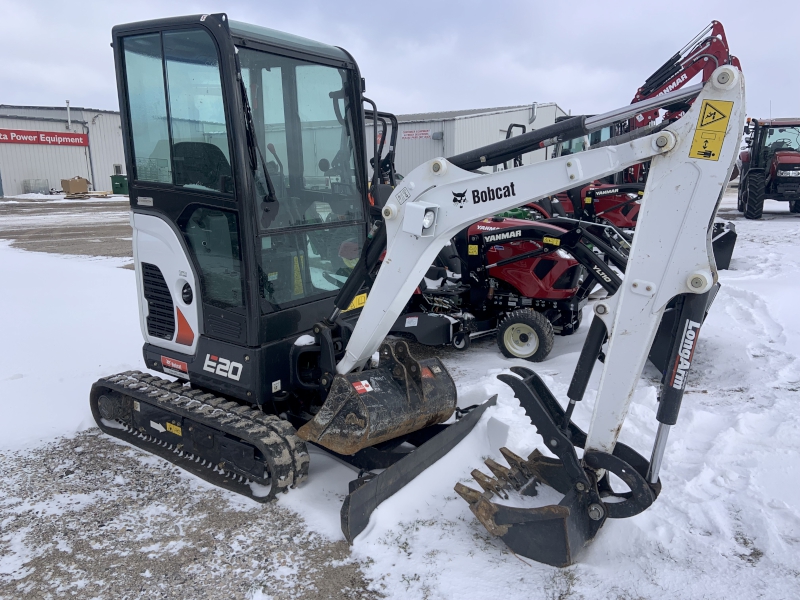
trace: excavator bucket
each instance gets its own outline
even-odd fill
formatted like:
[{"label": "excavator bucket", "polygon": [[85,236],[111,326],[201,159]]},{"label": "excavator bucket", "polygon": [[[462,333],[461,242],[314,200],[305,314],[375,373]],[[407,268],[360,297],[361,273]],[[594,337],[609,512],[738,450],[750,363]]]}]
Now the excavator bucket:
[{"label": "excavator bucket", "polygon": [[298,430],[298,437],[343,455],[352,455],[363,449],[445,421],[450,418],[456,407],[456,390],[454,382],[438,358],[416,360],[412,355],[406,342],[400,341],[393,344],[385,343],[380,346],[380,364],[378,368],[336,376],[324,404],[315,417]]},{"label": "excavator bucket", "polygon": [[[590,468],[584,469],[574,449],[585,447],[586,434],[566,418],[564,410],[538,375],[527,368],[513,367],[512,372],[518,376],[500,375],[499,379],[511,386],[528,416],[556,458],[545,456],[535,449],[526,460],[506,448],[499,449],[509,467],[488,458],[486,464],[492,474],[488,475],[476,469],[471,473],[482,491],[457,483],[454,490],[470,505],[470,509],[490,533],[501,538],[515,553],[552,566],[563,567],[573,564],[598,532],[608,518],[625,518],[639,513],[652,504],[660,491],[660,482],[652,485],[646,481],[648,461],[629,447],[617,442],[612,454],[595,451],[583,453],[583,464]],[[615,493],[608,482],[608,471],[619,476],[629,488],[629,492]],[[606,474],[598,481],[594,474],[597,469],[606,469]],[[546,504],[560,497],[558,504]]]}]

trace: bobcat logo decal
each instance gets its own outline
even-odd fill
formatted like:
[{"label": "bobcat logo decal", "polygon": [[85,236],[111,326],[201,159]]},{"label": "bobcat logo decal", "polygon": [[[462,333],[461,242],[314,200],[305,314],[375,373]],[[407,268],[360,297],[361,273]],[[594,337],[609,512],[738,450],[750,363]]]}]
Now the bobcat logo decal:
[{"label": "bobcat logo decal", "polygon": [[453,203],[458,204],[459,208],[462,208],[467,199],[466,198],[467,190],[461,193],[452,192],[453,196]]}]

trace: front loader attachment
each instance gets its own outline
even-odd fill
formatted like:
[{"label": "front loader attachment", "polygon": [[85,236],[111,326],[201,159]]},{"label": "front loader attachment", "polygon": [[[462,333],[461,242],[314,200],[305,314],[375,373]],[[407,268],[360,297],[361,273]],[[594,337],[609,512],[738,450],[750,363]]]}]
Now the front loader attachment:
[{"label": "front loader attachment", "polygon": [[[573,564],[596,535],[607,519],[634,516],[651,505],[660,491],[660,481],[650,485],[646,479],[648,464],[646,459],[624,444],[617,443],[612,454],[596,451],[585,452],[582,461],[577,457],[576,448],[584,448],[587,435],[570,421],[552,394],[537,374],[527,368],[513,367],[512,372],[519,376],[501,375],[500,379],[512,387],[526,413],[556,458],[545,456],[535,449],[526,460],[506,448],[499,449],[509,466],[502,465],[491,459],[485,461],[492,475],[487,475],[476,469],[472,473],[482,492],[459,483],[454,488],[469,504],[471,510],[490,533],[501,538],[515,553],[552,566],[563,567]],[[609,483],[608,472],[618,475],[630,488],[629,492],[615,493]],[[557,505],[529,506],[538,495],[552,497],[554,492],[563,496]],[[598,469],[606,469],[603,477],[598,481],[595,474]]]}]

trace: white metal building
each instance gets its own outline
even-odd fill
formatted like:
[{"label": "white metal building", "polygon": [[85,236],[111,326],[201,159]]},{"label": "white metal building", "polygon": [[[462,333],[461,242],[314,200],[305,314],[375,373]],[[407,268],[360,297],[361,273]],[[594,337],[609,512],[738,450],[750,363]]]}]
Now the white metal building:
[{"label": "white metal building", "polygon": [[53,107],[39,107],[0,105],[0,197],[17,195],[29,192],[41,192],[50,188],[61,189],[61,180],[79,176],[88,179],[93,190],[111,190],[110,175],[126,173],[119,112],[81,108]]},{"label": "white metal building", "polygon": [[[395,163],[397,172],[404,175],[423,162],[440,156],[448,157],[505,139],[510,124],[524,125],[528,132],[555,123],[557,117],[566,116],[566,112],[555,103],[534,104],[491,108],[397,115],[399,126]],[[523,155],[523,165],[545,160],[545,149]],[[372,140],[372,119],[367,115],[367,140]],[[518,135],[522,130],[516,127],[511,134]],[[372,145],[368,149],[368,157],[372,158]],[[389,150],[385,146],[383,155]]]}]

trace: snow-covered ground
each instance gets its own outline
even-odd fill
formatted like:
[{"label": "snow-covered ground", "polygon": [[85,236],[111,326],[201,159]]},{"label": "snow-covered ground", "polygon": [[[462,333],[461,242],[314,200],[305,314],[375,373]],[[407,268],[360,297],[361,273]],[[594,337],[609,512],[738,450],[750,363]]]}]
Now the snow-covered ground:
[{"label": "snow-covered ground", "polygon": [[15,196],[11,196],[4,198],[0,198],[0,202],[5,202],[13,204],[17,204],[23,202],[52,203],[71,203],[107,201],[128,201],[128,196],[111,194],[106,198],[67,199],[65,193],[48,194],[30,193]]},{"label": "snow-covered ground", "polygon": [[[452,488],[457,481],[471,484],[470,472],[504,445],[523,456],[542,444],[510,390],[495,377],[513,364],[531,367],[529,362],[504,360],[491,339],[477,342],[465,353],[446,352],[443,359],[457,382],[462,407],[498,394],[498,403],[458,447],[377,509],[368,528],[356,541],[351,552],[371,581],[371,589],[391,598],[767,598],[800,598],[800,318],[796,307],[800,282],[800,216],[787,213],[786,204],[768,202],[762,222],[735,219],[739,237],[730,271],[721,272],[722,288],[703,329],[678,425],[672,429],[662,472],[663,491],[654,506],[635,518],[608,522],[577,566],[558,570],[518,558],[484,530]],[[123,260],[66,257],[22,252],[0,241],[0,311],[3,343],[0,352],[0,451],[33,458],[39,447],[59,436],[70,437],[92,425],[87,399],[90,384],[102,375],[141,366],[141,345],[132,272],[117,268]],[[339,509],[353,472],[324,455],[314,453],[308,482],[280,499],[278,506],[300,514],[309,530],[340,541]],[[648,457],[654,436],[657,372],[648,368],[643,376],[620,439]],[[551,359],[534,366],[562,401],[585,334],[586,327],[573,337],[557,339]],[[33,556],[28,538],[0,533],[0,582],[25,579],[26,560]],[[253,581],[249,594],[252,599],[283,597],[288,592]],[[237,511],[248,510],[269,529],[268,510],[231,496]],[[576,422],[586,427],[592,408],[592,392],[576,410]],[[725,197],[721,217],[736,218],[735,197]],[[0,527],[5,527],[2,510],[14,501],[0,484]],[[245,539],[229,552],[257,551],[258,546]],[[39,509],[65,511],[63,498]],[[153,545],[167,533],[150,529]],[[290,562],[285,566],[287,577],[298,569]],[[147,458],[150,468],[157,469],[158,459]]]}]

